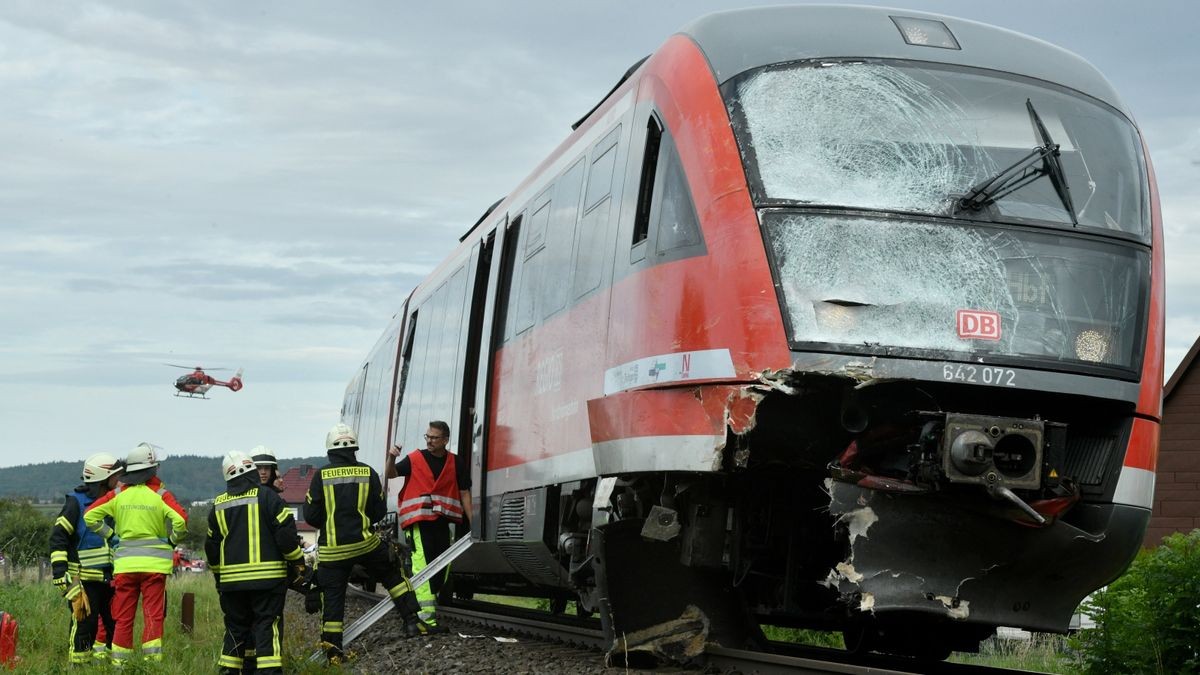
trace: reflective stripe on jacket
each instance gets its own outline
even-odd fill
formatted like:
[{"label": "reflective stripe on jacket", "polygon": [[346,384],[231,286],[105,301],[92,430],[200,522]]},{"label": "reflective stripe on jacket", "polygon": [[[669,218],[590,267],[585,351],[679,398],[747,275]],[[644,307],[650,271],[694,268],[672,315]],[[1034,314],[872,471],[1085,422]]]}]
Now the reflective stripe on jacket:
[{"label": "reflective stripe on jacket", "polygon": [[89,493],[85,484],[66,495],[64,505],[52,528],[50,538],[50,555],[53,577],[58,578],[68,571],[75,578],[87,581],[103,581],[111,577],[113,561],[111,551],[106,540],[86,527],[82,516],[95,499]]},{"label": "reflective stripe on jacket", "polygon": [[219,575],[220,590],[258,590],[268,588],[286,579],[287,573],[287,561],[300,561],[304,555],[297,543],[295,519],[280,497],[273,490],[254,487],[237,494],[223,493],[216,497],[208,519],[208,531],[205,551],[211,569]]},{"label": "reflective stripe on jacket", "polygon": [[435,520],[444,518],[456,523],[463,522],[463,508],[458,487],[456,468],[456,456],[452,453],[448,453],[440,475],[435,478],[429,465],[421,451],[417,450],[408,455],[411,471],[400,493],[399,516],[401,528],[407,529],[418,522]]},{"label": "reflective stripe on jacket", "polygon": [[109,546],[107,540],[91,530],[86,526],[83,516],[87,509],[95,500],[86,493],[74,492],[68,495],[79,503],[79,513],[76,525],[76,543],[78,558],[81,569],[80,577],[84,580],[103,580],[110,575],[113,564],[113,551]]},{"label": "reflective stripe on jacket", "polygon": [[367,465],[354,461],[352,454],[334,449],[329,454],[333,462],[314,474],[306,499],[305,521],[320,528],[318,555],[319,561],[334,561],[350,559],[370,552],[380,545],[380,540],[370,526],[386,516],[386,508],[378,474]]},{"label": "reflective stripe on jacket", "polygon": [[[147,485],[123,485],[102,499],[96,501],[84,516],[86,526],[106,538],[115,532],[120,540],[114,554],[114,573],[147,572],[169,574],[173,568],[173,550],[175,543],[186,534],[186,519],[167,501],[176,502],[164,488],[161,494]],[[110,528],[104,521],[105,516],[111,516],[114,524]]]}]

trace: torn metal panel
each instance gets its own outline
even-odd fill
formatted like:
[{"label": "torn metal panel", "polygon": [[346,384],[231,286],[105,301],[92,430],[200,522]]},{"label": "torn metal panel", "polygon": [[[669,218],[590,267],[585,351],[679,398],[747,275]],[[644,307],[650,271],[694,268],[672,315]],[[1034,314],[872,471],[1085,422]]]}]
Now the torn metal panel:
[{"label": "torn metal panel", "polygon": [[732,392],[728,397],[724,416],[725,424],[736,434],[744,434],[753,428],[757,423],[756,414],[758,406],[766,394],[751,387],[744,387]]},{"label": "torn metal panel", "polygon": [[957,622],[1015,626],[1038,631],[1064,632],[1076,606],[1086,594],[1113,579],[1128,563],[1126,551],[1137,549],[1129,544],[1141,531],[1133,521],[1144,515],[1112,505],[1077,505],[1074,525],[1060,519],[1042,528],[1031,528],[1007,520],[958,493],[890,493],[836,480],[830,482],[830,511],[836,518],[849,555],[830,570],[825,585],[835,585],[846,604],[875,614],[915,612],[939,616]]}]

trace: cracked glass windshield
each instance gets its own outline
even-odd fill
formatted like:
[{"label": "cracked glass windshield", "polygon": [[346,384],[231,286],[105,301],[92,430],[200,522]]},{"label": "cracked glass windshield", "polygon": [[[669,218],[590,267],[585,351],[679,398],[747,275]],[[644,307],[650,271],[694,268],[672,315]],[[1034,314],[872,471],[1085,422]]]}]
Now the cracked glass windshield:
[{"label": "cracked glass windshield", "polygon": [[[1144,246],[1131,242],[1147,238],[1149,220],[1139,142],[1131,125],[1117,113],[1086,98],[1016,80],[964,71],[866,63],[839,63],[768,68],[748,74],[727,85],[731,114],[758,205],[794,343],[841,344],[877,353],[879,347],[1033,359],[1069,368],[1072,364],[1137,368],[1149,257]],[[963,221],[955,212],[956,201],[971,188],[1028,155],[1040,142],[1026,103],[1031,100],[1060,152],[1078,227],[1049,179],[1035,180]]]},{"label": "cracked glass windshield", "polygon": [[[1122,232],[1144,240],[1148,235],[1148,211],[1140,144],[1133,126],[1117,112],[1085,97],[1021,81],[967,70],[866,63],[823,63],[767,68],[739,77],[727,87],[735,128],[759,199],[859,208],[951,215],[955,202],[977,184],[1024,157],[1041,142],[1031,122],[1026,101],[1031,101],[1061,152],[1061,158],[1080,228]],[[985,219],[1071,226],[1071,219],[1050,180],[1037,180],[998,201]]]}]

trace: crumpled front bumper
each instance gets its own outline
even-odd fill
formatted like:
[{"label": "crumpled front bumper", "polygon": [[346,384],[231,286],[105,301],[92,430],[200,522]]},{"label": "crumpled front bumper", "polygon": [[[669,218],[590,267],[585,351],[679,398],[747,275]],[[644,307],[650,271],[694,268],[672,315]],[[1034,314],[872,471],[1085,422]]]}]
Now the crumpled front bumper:
[{"label": "crumpled front bumper", "polygon": [[983,494],[969,498],[953,493],[899,493],[879,491],[840,481],[831,481],[831,509],[849,542],[849,557],[832,569],[827,580],[857,610],[876,613],[925,613],[964,622],[1018,627],[1045,632],[1066,632],[1070,618],[1083,598],[1122,573],[1139,550],[1150,515],[1149,510],[1118,504],[1077,504],[1068,515],[1043,528],[1028,527],[998,516]]}]

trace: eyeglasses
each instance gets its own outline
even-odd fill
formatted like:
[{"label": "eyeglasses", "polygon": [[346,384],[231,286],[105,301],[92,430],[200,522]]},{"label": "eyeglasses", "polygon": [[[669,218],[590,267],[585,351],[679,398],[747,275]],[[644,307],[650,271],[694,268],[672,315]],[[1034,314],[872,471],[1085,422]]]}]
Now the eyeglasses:
[{"label": "eyeglasses", "polygon": [[428,441],[445,439],[447,437],[445,436],[433,436],[426,434],[425,433],[424,438]]}]

